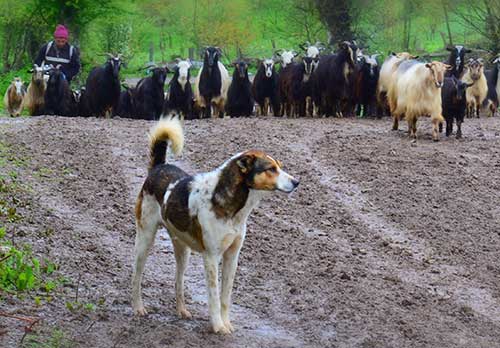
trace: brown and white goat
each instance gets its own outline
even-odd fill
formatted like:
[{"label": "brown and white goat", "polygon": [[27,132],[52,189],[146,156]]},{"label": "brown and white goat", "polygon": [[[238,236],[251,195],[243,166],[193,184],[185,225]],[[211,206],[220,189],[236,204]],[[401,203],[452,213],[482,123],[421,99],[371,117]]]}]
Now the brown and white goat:
[{"label": "brown and white goat", "polygon": [[384,62],[380,70],[376,93],[377,97],[377,101],[380,108],[386,112],[389,108],[388,109],[387,95],[389,88],[393,81],[393,74],[398,68],[401,63],[407,60],[416,59],[419,57],[417,56],[413,56],[407,52],[402,52],[400,53],[392,53]]},{"label": "brown and white goat", "polygon": [[20,77],[15,77],[9,86],[4,96],[4,101],[5,107],[8,112],[10,116],[16,117],[20,115],[23,109],[23,100],[26,93],[25,86],[24,87],[23,82]]},{"label": "brown and white goat", "polygon": [[474,84],[466,90],[467,110],[467,117],[472,117],[476,116],[478,119],[482,104],[486,98],[488,93],[488,84],[484,72],[484,62],[481,58],[477,59],[470,58],[467,64],[465,73],[461,80],[468,84]]},{"label": "brown and white goat", "polygon": [[390,88],[389,93],[389,98],[394,121],[393,126],[393,130],[397,130],[400,118],[405,117],[408,123],[409,135],[416,140],[417,120],[419,116],[430,116],[433,128],[432,133],[432,137],[434,141],[438,141],[439,137],[438,128],[440,123],[445,122],[442,113],[441,90],[444,83],[444,78],[445,72],[451,68],[449,65],[435,61],[428,63],[422,63],[409,61],[400,65],[397,72],[397,79]]},{"label": "brown and white goat", "polygon": [[27,90],[27,92],[24,101],[24,105],[28,108],[29,114],[33,116],[42,115],[44,111],[45,101],[45,94],[46,86],[44,65],[43,62],[41,66],[34,64],[32,71],[32,78]]}]

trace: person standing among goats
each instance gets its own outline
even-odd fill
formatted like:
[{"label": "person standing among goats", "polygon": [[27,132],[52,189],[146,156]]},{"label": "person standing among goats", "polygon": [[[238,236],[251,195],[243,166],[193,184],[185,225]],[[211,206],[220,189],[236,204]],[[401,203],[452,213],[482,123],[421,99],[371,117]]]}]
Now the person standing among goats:
[{"label": "person standing among goats", "polygon": [[35,60],[35,64],[41,65],[43,61],[47,64],[52,64],[54,67],[60,65],[63,73],[69,84],[74,76],[78,74],[81,67],[79,53],[78,49],[68,43],[69,31],[64,25],[57,25],[54,35],[54,40],[49,42],[43,46],[41,48]]}]

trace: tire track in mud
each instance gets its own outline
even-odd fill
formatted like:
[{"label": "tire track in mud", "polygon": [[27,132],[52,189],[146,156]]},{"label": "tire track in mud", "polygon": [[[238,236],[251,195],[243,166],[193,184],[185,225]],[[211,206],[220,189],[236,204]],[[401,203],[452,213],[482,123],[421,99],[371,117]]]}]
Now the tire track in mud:
[{"label": "tire track in mud", "polygon": [[[412,237],[410,232],[403,229],[386,220],[380,210],[367,199],[359,186],[341,174],[340,170],[331,165],[324,165],[321,160],[316,159],[311,149],[311,143],[303,141],[303,143],[291,145],[291,149],[298,148],[303,152],[305,148],[306,154],[303,158],[310,158],[313,169],[323,173],[320,182],[323,186],[333,193],[335,199],[343,205],[355,220],[372,232],[406,250],[408,255],[417,263],[421,263],[431,259],[433,252],[432,247],[427,244],[425,240],[420,240]],[[461,267],[443,264],[435,265],[440,270],[439,274],[431,269],[426,271],[420,271],[416,269],[405,269],[396,264],[382,258],[378,255],[366,251],[370,263],[377,264],[384,263],[385,268],[397,270],[399,279],[418,287],[426,287],[429,292],[446,299],[450,299],[459,305],[468,306],[476,312],[496,324],[500,324],[500,301],[494,297],[491,291],[483,284],[471,280],[465,283],[453,275],[465,272]],[[438,285],[444,278],[448,278],[445,284]],[[304,137],[308,139],[317,138],[317,134],[313,136]],[[347,240],[341,242],[345,249]],[[431,283],[433,287],[423,285]],[[317,142],[321,142],[321,138]]]},{"label": "tire track in mud", "polygon": [[[232,337],[220,337],[209,333],[202,262],[197,255],[193,257],[186,273],[187,304],[195,319],[188,322],[175,317],[174,275],[175,261],[166,231],[160,231],[146,267],[144,286],[145,303],[151,314],[146,318],[133,318],[129,299],[134,227],[132,215],[136,196],[145,177],[147,162],[147,131],[153,123],[140,121],[55,118],[38,118],[0,121],[0,126],[8,123],[12,142],[30,148],[36,166],[25,170],[26,174],[43,166],[60,169],[61,161],[73,167],[76,177],[66,177],[59,183],[44,179],[36,184],[37,201],[47,195],[45,203],[58,218],[44,216],[46,208],[32,207],[44,223],[60,231],[55,242],[42,248],[56,254],[74,279],[79,272],[84,272],[80,289],[82,299],[94,302],[100,297],[107,299],[105,308],[94,314],[68,313],[61,298],[33,313],[41,313],[50,323],[75,337],[77,346],[156,347],[283,347],[447,347],[496,346],[499,326],[498,295],[494,295],[494,270],[483,277],[474,274],[474,267],[467,264],[467,255],[439,255],[439,243],[434,243],[435,229],[423,236],[414,222],[404,224],[392,211],[365,175],[349,176],[359,158],[373,156],[373,165],[360,163],[362,170],[375,169],[388,176],[387,157],[379,151],[386,146],[395,146],[394,161],[404,173],[408,144],[405,132],[393,133],[385,120],[235,119],[186,123],[186,153],[174,162],[191,173],[209,170],[240,149],[258,146],[282,160],[286,170],[303,180],[299,190],[289,198],[273,197],[266,201],[252,214],[235,284],[233,322],[237,330]],[[485,179],[490,158],[482,156],[498,132],[498,120],[467,120],[462,143],[449,138],[442,141],[452,153],[454,144],[471,147],[462,154],[469,163],[460,173]],[[424,134],[412,151],[425,166],[434,162],[422,161],[423,156],[440,156],[443,151]],[[473,239],[468,250],[481,252],[482,245]],[[462,231],[458,241],[468,243],[469,236]],[[431,168],[425,175],[440,175],[439,168]],[[22,302],[15,310],[31,313]],[[407,210],[415,206],[409,202],[398,200]],[[31,234],[27,233],[37,247],[38,237]],[[350,154],[359,146],[364,146],[357,154]],[[394,181],[401,189],[405,182]]]}]

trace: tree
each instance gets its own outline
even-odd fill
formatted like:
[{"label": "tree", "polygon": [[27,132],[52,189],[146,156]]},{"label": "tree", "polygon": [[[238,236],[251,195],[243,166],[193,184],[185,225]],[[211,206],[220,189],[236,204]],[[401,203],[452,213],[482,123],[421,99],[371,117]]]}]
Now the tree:
[{"label": "tree", "polygon": [[171,45],[172,39],[172,30],[168,30],[178,21],[178,14],[176,10],[178,8],[177,1],[169,0],[153,0],[149,1],[146,1],[141,4],[143,10],[148,20],[154,25],[159,28],[159,45],[161,56],[161,61],[166,62],[166,52],[167,40]]},{"label": "tree", "polygon": [[2,67],[3,71],[20,68],[25,62],[28,55],[32,56],[38,51],[40,43],[42,39],[42,34],[45,30],[44,25],[35,20],[35,15],[30,10],[31,1],[22,2],[14,0],[0,0],[0,7],[2,10],[0,13],[0,36]]},{"label": "tree", "polygon": [[347,0],[340,0],[336,1],[326,0],[315,0],[321,19],[328,31],[329,37],[329,45],[335,45],[339,42],[346,40],[350,40],[354,39],[354,35],[352,28],[353,21],[352,2]]},{"label": "tree", "polygon": [[120,11],[119,7],[114,5],[113,0],[34,0],[32,12],[37,14],[48,26],[54,27],[58,24],[64,24],[69,28],[72,34],[74,41],[78,42],[80,35],[90,23],[96,19],[112,12],[116,13]]},{"label": "tree", "polygon": [[462,2],[462,6],[458,6],[454,11],[464,25],[473,30],[482,36],[487,44],[488,49],[496,53],[500,51],[500,0],[483,0],[479,1],[473,0],[466,0]]},{"label": "tree", "polygon": [[[319,41],[320,33],[325,31],[325,27],[321,21],[319,20],[320,16],[319,12],[314,0],[293,0],[292,5],[290,8],[288,17],[290,21],[297,29],[295,30],[297,39],[300,41],[307,41],[312,43]],[[291,30],[288,26],[286,29]]]}]

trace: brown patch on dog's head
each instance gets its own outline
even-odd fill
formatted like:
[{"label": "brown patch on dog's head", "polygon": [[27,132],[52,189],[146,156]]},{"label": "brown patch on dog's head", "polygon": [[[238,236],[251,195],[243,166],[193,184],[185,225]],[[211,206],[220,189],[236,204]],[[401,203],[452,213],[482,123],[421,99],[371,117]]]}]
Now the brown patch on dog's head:
[{"label": "brown patch on dog's head", "polygon": [[274,159],[262,151],[256,150],[251,150],[242,154],[236,161],[241,173],[245,176],[245,182],[250,189],[271,191],[277,189],[277,182],[279,174],[279,170],[282,166],[281,162]]}]

